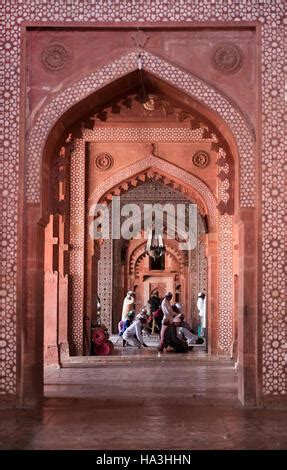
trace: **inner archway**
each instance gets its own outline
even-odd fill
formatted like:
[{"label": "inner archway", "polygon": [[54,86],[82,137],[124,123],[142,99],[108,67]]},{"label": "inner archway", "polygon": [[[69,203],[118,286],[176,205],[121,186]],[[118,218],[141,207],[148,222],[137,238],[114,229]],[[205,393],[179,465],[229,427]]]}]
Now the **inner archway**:
[{"label": "inner archway", "polygon": [[[163,222],[163,239],[165,250],[164,255],[156,261],[146,253],[147,234],[141,233],[141,237],[128,240],[121,239],[113,241],[112,262],[111,290],[115,293],[112,308],[112,316],[107,310],[106,321],[115,332],[121,315],[118,299],[123,299],[128,289],[136,292],[136,304],[137,310],[147,305],[152,291],[159,290],[161,300],[167,291],[172,291],[174,295],[173,302],[179,302],[183,304],[187,321],[194,322],[198,314],[196,304],[198,291],[206,289],[207,269],[205,253],[200,247],[201,243],[205,244],[206,235],[203,218],[198,208],[196,227],[198,240],[194,249],[184,250],[179,240],[180,225],[179,220],[177,226],[170,226],[171,222],[166,216]],[[149,178],[144,178],[144,172],[137,176],[140,182],[121,195],[121,206],[133,203],[139,205],[141,220],[135,220],[136,224],[143,221],[145,208],[152,206],[156,203],[160,208],[174,210],[174,214],[180,205],[186,209],[197,200],[203,212],[204,210],[198,198],[190,199],[190,195],[163,183],[163,179],[160,173],[153,168],[148,170]],[[167,236],[167,223],[176,236],[173,240]],[[186,213],[186,217],[182,223],[191,223]],[[164,178],[166,184],[168,179]],[[105,294],[101,291],[99,295]]]},{"label": "inner archway", "polygon": [[[119,303],[119,291],[113,284],[112,270],[120,271],[115,264],[113,241],[106,239],[101,249],[95,246],[88,233],[92,206],[98,202],[108,204],[115,195],[125,200],[126,195],[134,192],[152,180],[157,185],[170,186],[169,199],[176,201],[176,192],[180,191],[196,203],[208,227],[208,242],[212,242],[214,253],[209,264],[213,274],[210,279],[209,311],[213,313],[210,322],[209,351],[215,354],[226,354],[230,350],[232,341],[232,256],[224,264],[218,255],[218,243],[223,253],[232,251],[232,215],[234,204],[234,160],[226,141],[204,115],[198,115],[198,111],[183,105],[181,95],[174,90],[172,96],[164,95],[154,78],[144,76],[147,96],[152,97],[151,103],[141,101],[142,88],[128,89],[113,100],[96,108],[86,122],[92,121],[92,129],[81,127],[81,137],[76,139],[71,155],[71,167],[68,193],[69,197],[69,243],[72,248],[69,257],[70,287],[68,322],[69,350],[72,355],[89,354],[91,326],[96,307],[95,300],[99,295],[103,304],[102,320],[110,329],[114,329],[111,313],[114,308],[114,302]],[[196,291],[192,298],[186,297],[188,316],[191,317],[190,308],[196,314]],[[223,240],[220,228],[226,219],[230,222]],[[224,302],[220,302],[219,291],[224,282]],[[197,292],[204,288],[196,284]],[[156,142],[149,142],[152,135]],[[225,271],[229,265],[228,277]],[[210,245],[206,243],[206,252]]]}]

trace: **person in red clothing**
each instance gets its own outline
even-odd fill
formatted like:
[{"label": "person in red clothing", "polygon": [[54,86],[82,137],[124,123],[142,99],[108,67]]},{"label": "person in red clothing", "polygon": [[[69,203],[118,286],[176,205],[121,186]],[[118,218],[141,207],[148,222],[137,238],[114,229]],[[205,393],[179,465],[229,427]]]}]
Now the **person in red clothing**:
[{"label": "person in red clothing", "polygon": [[[155,326],[159,334],[160,334],[162,325],[163,313],[161,308],[159,305],[158,309],[153,312],[153,315]],[[153,329],[154,331],[154,328]]]}]

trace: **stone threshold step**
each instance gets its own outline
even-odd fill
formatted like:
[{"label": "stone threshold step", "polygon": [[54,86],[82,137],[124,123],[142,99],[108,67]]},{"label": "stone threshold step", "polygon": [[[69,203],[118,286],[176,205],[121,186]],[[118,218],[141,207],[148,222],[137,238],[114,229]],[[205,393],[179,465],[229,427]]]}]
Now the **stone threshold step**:
[{"label": "stone threshold step", "polygon": [[235,362],[228,357],[224,356],[193,355],[191,354],[160,354],[155,356],[142,356],[138,355],[116,356],[97,356],[70,357],[67,361],[63,361],[61,365],[62,368],[78,368],[93,367],[102,364],[119,364],[143,362],[149,362],[147,363],[156,362],[154,363],[161,362],[196,362],[206,363],[223,362],[231,364]]}]

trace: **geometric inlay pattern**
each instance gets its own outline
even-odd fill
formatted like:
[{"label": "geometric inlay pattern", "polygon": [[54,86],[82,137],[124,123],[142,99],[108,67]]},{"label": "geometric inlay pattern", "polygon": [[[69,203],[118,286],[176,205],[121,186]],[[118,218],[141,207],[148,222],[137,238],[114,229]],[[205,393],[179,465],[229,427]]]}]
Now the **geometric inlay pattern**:
[{"label": "geometric inlay pattern", "polygon": [[106,239],[100,246],[100,257],[98,265],[98,293],[101,303],[101,322],[112,332],[112,300],[113,272],[113,260],[112,239]]},{"label": "geometric inlay pattern", "polygon": [[83,320],[84,316],[83,312],[84,300],[84,263],[85,229],[85,143],[80,139],[76,139],[74,149],[71,154],[71,176],[70,191],[71,195],[70,200],[70,241],[71,245],[70,258],[70,279],[71,283],[70,294],[70,298],[71,314],[69,320],[69,342],[72,355],[81,355],[83,352]]},{"label": "geometric inlay pattern", "polygon": [[219,316],[218,335],[219,347],[224,351],[230,351],[232,342],[233,304],[233,241],[232,216],[226,214],[219,217],[219,274]]},{"label": "geometric inlay pattern", "polygon": [[83,138],[87,141],[97,141],[106,142],[104,141],[112,142],[116,141],[147,142],[159,141],[168,142],[180,142],[184,141],[191,142],[196,142],[202,140],[207,142],[212,139],[203,139],[204,129],[200,128],[194,130],[187,128],[174,128],[170,127],[146,128],[143,127],[139,128],[126,128],[114,127],[106,128],[97,128],[92,130],[84,129],[83,134]]},{"label": "geometric inlay pattern", "polygon": [[[16,391],[16,287],[17,264],[17,206],[19,183],[19,145],[20,57],[21,23],[26,22],[51,23],[64,22],[71,26],[72,21],[82,22],[134,22],[183,22],[187,21],[208,22],[232,22],[236,26],[241,21],[260,22],[262,34],[262,165],[262,193],[263,203],[262,238],[263,287],[262,291],[263,353],[263,393],[267,395],[286,394],[285,354],[286,332],[286,311],[284,265],[284,208],[282,184],[284,145],[284,127],[287,117],[284,107],[284,84],[286,69],[284,50],[284,30],[287,25],[284,0],[247,2],[224,2],[205,0],[198,2],[164,2],[157,0],[151,3],[143,1],[135,2],[132,8],[122,9],[123,3],[112,0],[83,2],[40,2],[37,9],[32,1],[17,2],[17,9],[13,0],[6,0],[0,9],[1,33],[1,46],[0,66],[1,80],[4,86],[0,94],[0,120],[3,131],[0,140],[0,149],[3,159],[0,163],[0,173],[2,193],[1,209],[2,213],[2,270],[4,274],[1,291],[2,312],[0,330],[1,369],[0,394],[10,394]],[[238,144],[241,162],[241,205],[253,205],[254,175],[253,149],[244,124],[240,125],[234,115],[227,119],[229,103],[219,102],[216,110],[232,128]],[[28,202],[39,202],[39,164],[45,139],[52,125],[65,110],[65,94],[54,108],[49,106],[47,123],[43,114],[40,119],[30,141],[28,170],[30,176],[28,180],[29,190],[25,197]],[[83,96],[96,90],[86,82],[78,93],[70,87],[71,98],[67,103],[68,107]],[[101,87],[104,83],[104,72],[110,74],[110,80],[129,67],[127,63],[123,69],[120,64],[116,74],[108,67],[95,77],[94,85]],[[208,104],[215,110],[218,94],[207,87],[202,95],[204,103],[209,94]],[[161,76],[168,81],[168,69],[163,66]],[[201,92],[193,89],[189,91],[201,101]],[[182,88],[185,92],[188,85],[188,76]],[[171,77],[173,84],[178,78]],[[182,77],[187,75],[181,71]]]}]

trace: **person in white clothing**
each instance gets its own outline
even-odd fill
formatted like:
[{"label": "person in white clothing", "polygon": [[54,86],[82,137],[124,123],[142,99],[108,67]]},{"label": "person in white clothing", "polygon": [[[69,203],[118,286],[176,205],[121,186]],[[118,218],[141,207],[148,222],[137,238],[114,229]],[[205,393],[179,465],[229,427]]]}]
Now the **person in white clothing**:
[{"label": "person in white clothing", "polygon": [[135,296],[134,292],[130,291],[128,291],[126,296],[123,302],[122,313],[121,321],[125,321],[127,318],[127,316],[128,312],[134,309],[135,297]]},{"label": "person in white clothing", "polygon": [[205,337],[206,321],[206,296],[204,292],[201,292],[198,294],[197,307],[199,313],[200,321],[200,335],[204,337]]},{"label": "person in white clothing", "polygon": [[147,323],[147,318],[146,314],[142,313],[137,316],[135,321],[124,331],[123,336],[123,346],[127,346],[130,343],[135,346],[139,348],[143,346],[147,347],[143,340],[142,331],[143,326]]},{"label": "person in white clothing", "polygon": [[191,329],[193,328],[184,320],[185,316],[183,312],[183,305],[179,303],[177,303],[172,307],[176,307],[179,311],[179,314],[182,320],[181,324],[181,328],[182,327],[186,329],[190,332],[196,336],[194,332],[195,331]]},{"label": "person in white clothing", "polygon": [[191,329],[186,328],[186,322],[184,322],[184,315],[182,314],[178,314],[173,320],[173,321],[177,328],[177,334],[179,338],[185,338],[189,347],[195,345],[193,344],[197,344],[198,336],[194,334],[189,330]]}]

